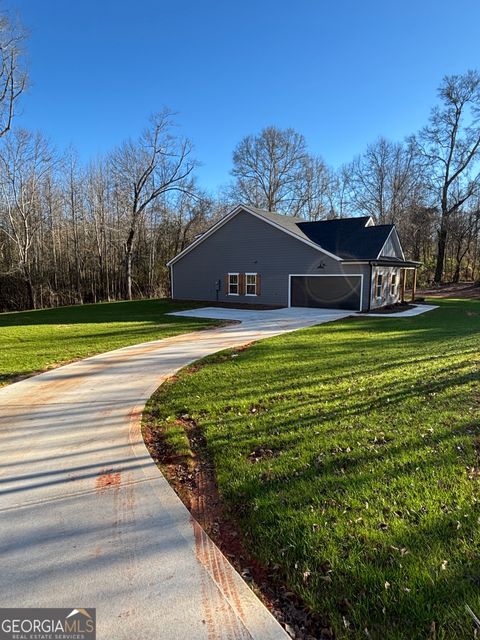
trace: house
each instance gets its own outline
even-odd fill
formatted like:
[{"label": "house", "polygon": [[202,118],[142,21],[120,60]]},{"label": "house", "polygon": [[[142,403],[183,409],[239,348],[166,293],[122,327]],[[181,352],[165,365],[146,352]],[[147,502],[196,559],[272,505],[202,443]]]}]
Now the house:
[{"label": "house", "polygon": [[194,241],[168,263],[171,271],[171,298],[179,300],[191,300],[241,304],[349,309],[365,311],[397,302],[404,297],[407,270],[413,270],[413,291],[418,263],[406,260],[395,225],[375,225],[371,217],[355,217],[313,222],[242,205],[237,207]]}]

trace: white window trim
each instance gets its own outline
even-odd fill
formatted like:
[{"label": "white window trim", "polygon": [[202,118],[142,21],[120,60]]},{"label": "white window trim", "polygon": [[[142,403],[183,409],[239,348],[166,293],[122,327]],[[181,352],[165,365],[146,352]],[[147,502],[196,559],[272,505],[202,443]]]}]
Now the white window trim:
[{"label": "white window trim", "polygon": [[[375,296],[376,300],[382,300],[383,296],[384,282],[384,273],[377,272],[376,282],[375,287]],[[380,294],[379,296],[378,292],[380,288]],[[378,281],[381,279],[381,282]]]},{"label": "white window trim", "polygon": [[[252,297],[257,297],[258,295],[257,291],[258,285],[258,273],[254,272],[247,272],[244,274],[245,278],[245,296]],[[255,276],[255,282],[254,284],[255,288],[255,292],[254,294],[250,293],[247,293],[247,288],[248,286],[252,286],[252,284],[248,285],[247,280],[247,276]]]},{"label": "white window trim", "polygon": [[396,273],[392,273],[391,276],[390,295],[395,296],[397,295],[398,283],[398,274]]},{"label": "white window trim", "polygon": [[[239,293],[240,287],[240,280],[239,276],[240,276],[239,272],[229,272],[228,275],[228,290],[227,295],[232,296],[238,296],[241,294]],[[231,293],[230,290],[230,276],[234,276],[235,274],[237,277],[237,293]]]}]

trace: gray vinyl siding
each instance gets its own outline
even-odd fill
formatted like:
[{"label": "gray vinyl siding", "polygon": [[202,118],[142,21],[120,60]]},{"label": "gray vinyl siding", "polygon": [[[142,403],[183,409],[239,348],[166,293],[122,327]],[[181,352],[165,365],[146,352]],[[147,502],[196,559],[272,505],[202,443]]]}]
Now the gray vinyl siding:
[{"label": "gray vinyl siding", "polygon": [[[289,274],[363,274],[363,308],[368,306],[370,266],[360,264],[346,265],[292,237],[283,231],[244,211],[240,212],[172,265],[173,297],[179,300],[216,301],[216,281],[220,279],[219,301],[240,304],[259,304],[288,306]],[[229,273],[258,273],[260,277],[260,295],[256,297],[242,295],[230,297],[225,289],[225,276]]]}]

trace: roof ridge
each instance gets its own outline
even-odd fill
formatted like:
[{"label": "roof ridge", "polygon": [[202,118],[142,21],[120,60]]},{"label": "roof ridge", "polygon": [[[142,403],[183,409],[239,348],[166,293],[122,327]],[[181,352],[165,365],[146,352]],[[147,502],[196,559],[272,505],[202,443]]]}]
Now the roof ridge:
[{"label": "roof ridge", "polygon": [[[250,205],[240,205],[253,210],[260,214],[277,216],[304,224],[308,224],[325,223],[330,222],[367,220],[371,218],[371,215],[353,216],[346,216],[335,218],[330,218],[318,220],[307,220],[298,216],[288,214],[277,211],[271,211]],[[374,225],[378,227],[382,225]]]},{"label": "roof ridge", "polygon": [[298,216],[294,216],[276,211],[270,211],[262,209],[249,205],[244,205],[245,207],[253,210],[261,215],[272,215],[277,216],[295,221],[304,222],[304,219]]},{"label": "roof ridge", "polygon": [[[344,217],[338,218],[333,218],[318,220],[302,220],[302,223],[312,224],[323,223],[332,223],[336,222],[355,221],[366,220],[370,219],[370,216],[348,216]],[[373,225],[376,226],[378,225]]]}]

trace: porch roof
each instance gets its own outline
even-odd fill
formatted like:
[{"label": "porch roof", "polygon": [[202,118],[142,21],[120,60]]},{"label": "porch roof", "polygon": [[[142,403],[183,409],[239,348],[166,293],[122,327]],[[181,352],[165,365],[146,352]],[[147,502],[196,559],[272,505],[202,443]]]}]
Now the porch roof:
[{"label": "porch roof", "polygon": [[[409,260],[404,260],[400,258],[388,256],[380,256],[380,258],[366,261],[369,264],[376,266],[395,266],[401,268],[412,269],[416,269],[423,263]],[[342,262],[346,263],[353,262],[357,262],[354,260],[344,260]]]}]

